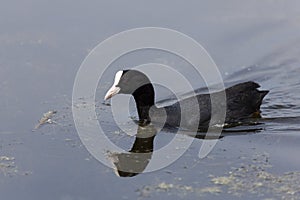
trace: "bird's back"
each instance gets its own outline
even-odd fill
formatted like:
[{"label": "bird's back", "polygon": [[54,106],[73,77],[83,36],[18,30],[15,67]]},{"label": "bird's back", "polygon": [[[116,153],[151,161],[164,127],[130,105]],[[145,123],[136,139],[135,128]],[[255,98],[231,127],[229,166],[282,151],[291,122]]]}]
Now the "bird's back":
[{"label": "bird's back", "polygon": [[[163,108],[166,112],[167,115],[166,124],[170,126],[177,127],[184,125],[192,127],[198,126],[200,129],[207,128],[211,119],[212,114],[215,115],[219,115],[222,110],[226,109],[226,114],[225,123],[234,123],[238,121],[243,119],[252,117],[256,114],[260,113],[260,106],[264,97],[269,91],[260,91],[256,89],[260,87],[256,82],[244,82],[225,89],[226,99],[220,97],[223,97],[224,92],[218,92],[210,94],[201,94],[181,100],[169,106]],[[211,95],[214,95],[214,103],[215,113],[211,113]]]}]

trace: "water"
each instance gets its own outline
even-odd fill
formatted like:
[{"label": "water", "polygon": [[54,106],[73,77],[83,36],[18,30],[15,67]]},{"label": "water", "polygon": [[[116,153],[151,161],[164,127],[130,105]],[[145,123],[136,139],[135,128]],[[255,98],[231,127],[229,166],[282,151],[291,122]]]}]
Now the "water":
[{"label": "water", "polygon": [[[202,2],[196,1],[185,3],[179,1],[151,2],[98,2],[84,3],[69,1],[36,1],[30,0],[21,2],[14,1],[2,2],[0,23],[2,28],[0,32],[0,89],[1,93],[0,108],[0,154],[1,198],[6,199],[75,199],[155,199],[159,198],[172,199],[238,199],[242,197],[246,199],[299,199],[299,155],[300,83],[299,79],[300,65],[299,55],[300,7],[297,1],[251,1],[242,3],[234,1],[226,2]],[[110,169],[101,164],[90,155],[82,144],[76,132],[71,112],[71,97],[74,78],[81,63],[90,50],[99,43],[111,35],[127,29],[141,26],[158,26],[176,29],[185,33],[197,40],[207,49],[219,67],[226,84],[231,84],[247,80],[257,81],[265,89],[270,90],[262,106],[262,131],[239,134],[231,133],[221,139],[207,158],[200,160],[198,154],[202,139],[195,140],[184,155],[173,164],[159,171],[137,175],[132,178],[120,178]],[[102,97],[111,83],[115,71],[111,70],[99,86],[97,105],[107,114],[98,116],[99,121],[106,127],[107,134],[113,142],[124,148],[129,150],[135,139],[117,130],[109,111],[110,107],[101,104]],[[147,61],[164,59],[164,54],[143,52],[115,62],[112,67],[118,68],[122,62],[127,68]],[[57,123],[44,125],[33,133],[32,130],[44,113],[50,110],[58,111],[53,120]],[[160,149],[174,138],[174,134],[162,132],[155,137],[154,147]],[[204,87],[203,82],[195,83],[193,75],[187,72],[195,86]],[[130,127],[135,124],[125,115],[125,126]],[[158,98],[163,99],[168,95],[160,91]],[[174,64],[180,66],[180,60],[171,58]]]}]

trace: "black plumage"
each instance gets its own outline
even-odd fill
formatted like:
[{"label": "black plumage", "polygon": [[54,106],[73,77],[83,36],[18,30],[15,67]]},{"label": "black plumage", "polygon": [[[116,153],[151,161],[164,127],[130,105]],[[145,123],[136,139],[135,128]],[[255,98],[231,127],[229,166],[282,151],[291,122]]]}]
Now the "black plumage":
[{"label": "black plumage", "polygon": [[[226,101],[220,97],[224,91],[207,94],[200,94],[180,100],[171,105],[163,107],[157,107],[154,102],[155,94],[153,86],[147,76],[141,72],[136,70],[123,70],[120,79],[114,87],[120,89],[115,93],[132,94],[135,100],[139,118],[140,124],[147,124],[151,122],[156,123],[164,123],[164,126],[178,127],[180,126],[184,128],[194,127],[198,127],[199,130],[204,130],[208,127],[212,117],[212,115],[218,115],[222,108],[226,109],[225,123],[229,124],[238,122],[253,117],[259,117],[260,107],[265,96],[269,91],[261,91],[256,88],[261,87],[256,83],[251,81],[238,84],[228,88],[225,91],[226,97]],[[212,105],[211,104],[211,98],[212,94],[218,101],[213,103],[216,109],[214,113],[211,112]],[[197,103],[199,107],[199,110],[195,109]]]}]

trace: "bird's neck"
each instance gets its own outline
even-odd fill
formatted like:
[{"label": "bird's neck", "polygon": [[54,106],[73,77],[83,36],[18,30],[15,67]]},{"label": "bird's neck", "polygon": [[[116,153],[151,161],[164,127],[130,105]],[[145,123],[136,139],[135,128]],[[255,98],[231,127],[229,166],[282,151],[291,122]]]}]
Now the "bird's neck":
[{"label": "bird's neck", "polygon": [[147,84],[137,89],[133,94],[135,100],[138,113],[139,117],[139,120],[141,124],[147,124],[151,122],[150,116],[149,115],[149,111],[152,106],[154,106],[154,89],[152,84]]}]

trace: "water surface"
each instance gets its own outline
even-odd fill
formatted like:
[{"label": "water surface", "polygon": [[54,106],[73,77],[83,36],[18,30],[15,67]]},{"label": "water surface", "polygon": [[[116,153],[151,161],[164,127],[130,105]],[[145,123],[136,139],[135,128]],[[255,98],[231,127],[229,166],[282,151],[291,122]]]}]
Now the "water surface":
[{"label": "water surface", "polygon": [[[288,199],[299,199],[299,180],[300,162],[299,155],[300,83],[299,79],[300,67],[299,55],[300,51],[300,4],[295,1],[250,1],[241,3],[237,1],[217,2],[192,1],[188,3],[179,1],[123,2],[112,1],[108,2],[38,1],[37,0],[2,2],[0,10],[2,14],[0,21],[0,84],[1,98],[0,157],[1,195],[3,199],[59,199],[63,200],[96,199],[184,199],[206,198],[211,199]],[[206,48],[220,69],[225,83],[229,85],[246,80],[256,81],[265,89],[270,90],[262,106],[262,130],[245,134],[230,133],[221,139],[207,158],[200,160],[197,155],[203,140],[196,139],[185,154],[173,164],[159,171],[137,175],[131,178],[119,178],[114,172],[91,157],[77,136],[71,112],[71,97],[74,78],[81,63],[92,48],[111,35],[127,29],[144,26],[158,26],[175,29],[191,36]],[[107,135],[119,146],[129,150],[135,138],[119,131],[115,124],[109,111],[110,107],[101,104],[103,96],[110,85],[116,69],[153,61],[164,61],[184,71],[194,85],[200,88],[204,86],[203,81],[194,80],[192,73],[184,70],[185,63],[177,58],[155,52],[146,51],[117,60],[99,85],[97,104],[106,114],[98,116],[98,120],[106,127]],[[43,126],[34,132],[32,130],[44,113],[50,110],[58,111],[53,119],[56,123]],[[174,135],[167,132],[161,132],[155,137],[154,148],[160,148],[173,139]],[[129,117],[125,116],[125,125],[130,126],[134,124]],[[163,99],[168,95],[159,91],[157,99]]]}]

